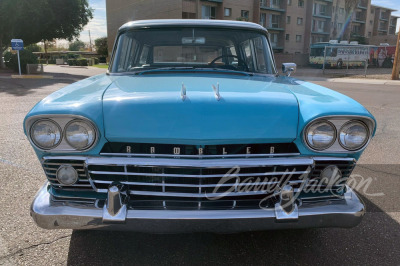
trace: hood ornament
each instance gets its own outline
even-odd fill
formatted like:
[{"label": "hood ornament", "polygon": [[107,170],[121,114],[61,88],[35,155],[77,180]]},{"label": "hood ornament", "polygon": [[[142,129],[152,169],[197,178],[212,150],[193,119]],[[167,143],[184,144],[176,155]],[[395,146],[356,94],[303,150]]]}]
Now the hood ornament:
[{"label": "hood ornament", "polygon": [[183,82],[182,81],[181,93],[181,97],[182,101],[185,101],[186,97],[186,88]]},{"label": "hood ornament", "polygon": [[219,92],[219,83],[217,83],[217,86],[212,85],[213,91],[214,89],[215,96],[218,102],[221,98],[221,96]]}]

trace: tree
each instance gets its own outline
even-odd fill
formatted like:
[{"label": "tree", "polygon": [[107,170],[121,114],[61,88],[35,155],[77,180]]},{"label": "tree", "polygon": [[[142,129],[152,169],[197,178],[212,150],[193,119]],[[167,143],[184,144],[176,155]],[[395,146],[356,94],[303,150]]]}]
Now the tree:
[{"label": "tree", "polygon": [[69,50],[72,51],[79,51],[84,49],[85,47],[85,43],[80,40],[76,39],[78,40],[73,41],[75,42],[70,42],[69,45]]},{"label": "tree", "polygon": [[95,46],[98,54],[103,57],[107,57],[108,55],[108,46],[107,37],[103,37],[95,40]]},{"label": "tree", "polygon": [[352,19],[354,10],[359,2],[359,0],[345,0],[345,9],[347,24],[346,22],[346,27],[344,31],[343,38],[345,40],[349,40],[350,38],[351,29],[352,23]]},{"label": "tree", "polygon": [[[2,54],[5,48],[9,46],[11,38],[19,38],[24,40],[24,44],[27,45],[38,42],[56,39],[65,39],[72,40],[77,37],[93,16],[91,7],[90,8],[87,0],[0,0],[0,54]],[[47,48],[45,44],[45,52],[47,52]]]}]

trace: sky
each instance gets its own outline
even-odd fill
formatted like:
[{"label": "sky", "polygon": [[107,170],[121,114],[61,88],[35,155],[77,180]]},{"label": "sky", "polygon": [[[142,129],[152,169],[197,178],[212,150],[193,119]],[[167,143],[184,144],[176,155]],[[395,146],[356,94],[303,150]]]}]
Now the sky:
[{"label": "sky", "polygon": [[[89,29],[91,33],[92,41],[93,43],[96,38],[107,36],[106,13],[106,7],[105,0],[89,0],[89,4],[94,10],[94,16],[92,20],[85,26],[84,31],[82,31],[79,39],[85,42],[89,43]],[[393,15],[400,16],[400,5],[400,0],[372,0],[372,4],[378,5],[394,9],[398,9],[399,11],[392,12]],[[398,31],[400,27],[400,21],[398,21],[397,26]]]},{"label": "sky", "polygon": [[[372,0],[371,2],[372,4],[381,6],[394,9],[399,11],[393,12],[392,11],[392,15],[399,16],[400,18],[400,0]],[[397,26],[397,31],[399,30],[400,26],[400,22],[398,19]]]},{"label": "sky", "polygon": [[101,37],[106,37],[107,35],[106,11],[106,6],[105,1],[107,0],[89,0],[89,3],[90,7],[94,9],[93,18],[85,27],[83,31],[81,33],[79,39],[83,41],[88,43],[89,41],[89,29],[91,34],[92,43],[94,43],[94,40]]}]

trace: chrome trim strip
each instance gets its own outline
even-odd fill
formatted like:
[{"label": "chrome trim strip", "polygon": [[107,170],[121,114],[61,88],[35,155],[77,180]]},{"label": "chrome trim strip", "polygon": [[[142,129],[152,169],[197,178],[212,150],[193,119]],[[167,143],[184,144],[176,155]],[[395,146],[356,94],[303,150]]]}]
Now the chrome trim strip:
[{"label": "chrome trim strip", "polygon": [[[222,177],[226,176],[226,174],[204,175],[198,174],[200,175],[178,174],[168,174],[160,173],[162,174],[152,173],[148,173],[126,172],[119,172],[97,171],[92,171],[88,170],[89,174],[108,175],[120,175],[137,176],[141,176],[168,177],[177,177],[198,178],[205,178]],[[309,171],[293,171],[289,172],[276,172],[258,173],[236,174],[235,173],[235,177],[246,177],[261,176],[265,176],[282,175],[290,173],[291,175],[302,174],[307,174],[311,172]]]},{"label": "chrome trim strip", "polygon": [[114,156],[135,157],[148,157],[155,158],[159,157],[174,158],[194,158],[198,159],[215,158],[222,158],[220,159],[229,158],[243,158],[264,157],[277,157],[294,156],[298,156],[301,154],[299,153],[292,153],[270,154],[238,154],[216,155],[183,155],[161,154],[146,154],[124,153],[100,153],[100,155],[105,156]]},{"label": "chrome trim strip", "polygon": [[113,157],[109,158],[99,157],[88,157],[86,163],[88,165],[104,165],[121,166],[128,165],[144,167],[171,166],[171,167],[190,168],[229,168],[238,166],[241,167],[257,167],[272,166],[276,165],[280,166],[303,165],[313,165],[314,161],[312,158],[284,158],[252,159],[247,158],[239,159],[220,159],[198,160],[182,159],[178,160],[174,159],[167,159],[159,158],[161,159],[147,158],[123,158]]},{"label": "chrome trim strip", "polygon": [[[163,183],[156,183],[134,182],[126,182],[124,181],[119,183],[129,185],[147,186],[174,187],[200,188],[215,187],[218,185],[218,187],[227,187],[235,185],[235,183],[223,184],[211,184],[203,185],[201,184],[197,185],[185,184]],[[242,186],[247,185],[257,186],[258,185],[269,185],[278,184],[281,182],[277,181],[275,182],[267,182],[245,183],[241,183]],[[99,184],[110,184],[113,182],[111,181],[95,180],[92,182]],[[305,180],[296,180],[294,181],[290,181],[287,183],[292,184],[299,184],[303,182]]]},{"label": "chrome trim strip", "polygon": [[222,196],[227,197],[245,196],[260,195],[264,195],[272,194],[263,191],[259,191],[237,192],[232,192],[228,194],[220,193],[185,193],[165,192],[161,192],[143,191],[131,190],[130,189],[129,194],[134,195],[150,196],[175,197],[180,197],[197,198],[218,197]]}]

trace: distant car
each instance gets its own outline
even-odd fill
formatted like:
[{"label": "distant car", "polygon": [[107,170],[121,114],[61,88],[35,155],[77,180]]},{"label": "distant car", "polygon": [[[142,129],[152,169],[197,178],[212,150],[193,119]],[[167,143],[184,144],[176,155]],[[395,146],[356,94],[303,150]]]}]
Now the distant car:
[{"label": "distant car", "polygon": [[128,23],[120,27],[108,73],[86,79],[68,86],[46,97],[29,112],[24,122],[24,129],[43,167],[47,180],[36,196],[31,208],[31,215],[38,226],[48,229],[102,229],[159,232],[205,231],[220,232],[319,227],[352,227],[359,223],[365,211],[364,205],[346,182],[357,161],[374,134],[376,125],[374,118],[365,108],[351,98],[323,87],[289,77],[296,67],[293,63],[282,64],[284,75],[278,75],[266,29],[256,24],[236,21],[182,20],[149,20]]}]

